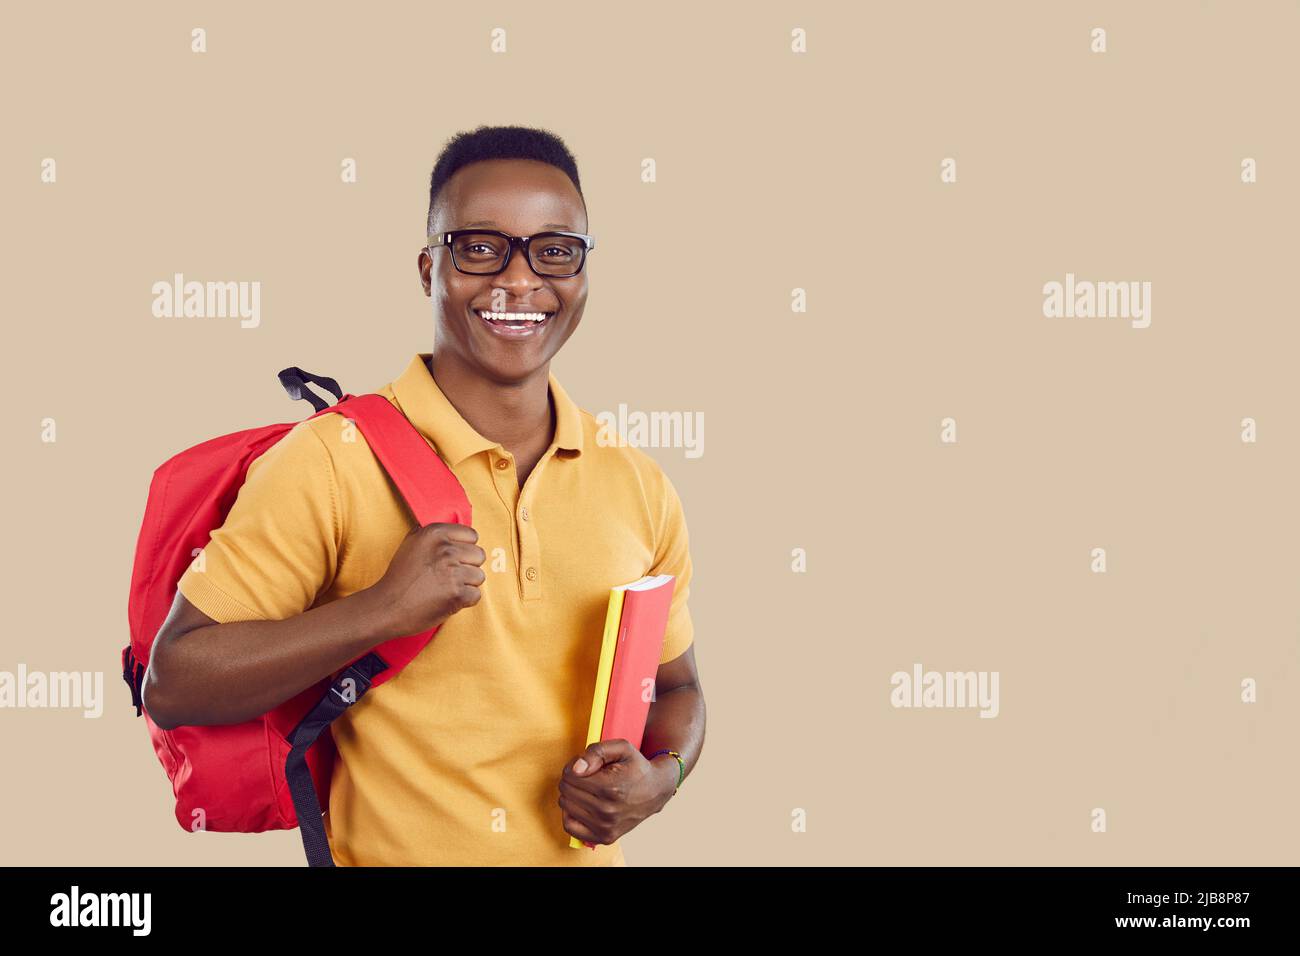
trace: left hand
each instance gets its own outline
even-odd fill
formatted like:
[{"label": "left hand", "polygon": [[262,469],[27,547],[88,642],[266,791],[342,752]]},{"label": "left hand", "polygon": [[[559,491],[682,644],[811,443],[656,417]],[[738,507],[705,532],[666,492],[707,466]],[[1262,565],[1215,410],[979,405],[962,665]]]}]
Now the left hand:
[{"label": "left hand", "polygon": [[624,738],[591,743],[581,755],[567,763],[559,783],[560,796],[558,802],[563,811],[563,824],[566,832],[589,844],[611,844],[648,817],[660,811],[674,793],[678,767],[674,760],[649,761]]}]

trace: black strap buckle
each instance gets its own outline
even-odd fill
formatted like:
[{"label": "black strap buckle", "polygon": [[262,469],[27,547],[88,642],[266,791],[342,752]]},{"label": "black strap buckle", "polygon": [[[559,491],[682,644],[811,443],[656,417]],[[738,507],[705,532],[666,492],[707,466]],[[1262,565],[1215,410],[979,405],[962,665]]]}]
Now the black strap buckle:
[{"label": "black strap buckle", "polygon": [[145,668],[134,658],[133,651],[129,647],[125,650],[124,657],[123,678],[130,689],[132,696],[132,704],[136,707],[137,717],[141,716],[143,708],[142,691],[142,684]]}]

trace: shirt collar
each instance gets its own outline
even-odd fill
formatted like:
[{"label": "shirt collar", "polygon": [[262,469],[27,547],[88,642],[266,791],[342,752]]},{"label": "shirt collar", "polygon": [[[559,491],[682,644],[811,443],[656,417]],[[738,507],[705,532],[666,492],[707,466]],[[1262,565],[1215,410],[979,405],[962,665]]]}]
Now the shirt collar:
[{"label": "shirt collar", "polygon": [[[400,376],[392,382],[392,390],[403,413],[433,444],[451,467],[480,452],[503,448],[500,444],[481,435],[465,420],[438,386],[426,363],[433,353],[416,353]],[[573,402],[552,373],[548,373],[550,395],[556,410],[556,426],[552,445],[580,456],[583,448],[583,426],[580,409]]]}]

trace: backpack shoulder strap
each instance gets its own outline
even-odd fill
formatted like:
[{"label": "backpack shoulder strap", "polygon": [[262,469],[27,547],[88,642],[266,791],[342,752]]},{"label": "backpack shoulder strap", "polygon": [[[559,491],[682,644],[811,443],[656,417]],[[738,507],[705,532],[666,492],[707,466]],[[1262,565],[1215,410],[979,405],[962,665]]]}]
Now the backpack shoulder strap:
[{"label": "backpack shoulder strap", "polygon": [[339,413],[356,422],[367,442],[398,489],[421,527],[434,522],[471,523],[470,506],[462,486],[421,433],[387,398],[377,393],[368,393],[357,396],[350,396],[316,414]]},{"label": "backpack shoulder strap", "polygon": [[[337,404],[317,411],[313,416],[338,412],[355,421],[379,461],[398,489],[421,527],[434,522],[472,523],[470,504],[462,486],[426,439],[388,399],[376,392],[358,396],[346,395]],[[423,633],[394,638],[379,645],[344,668],[315,705],[285,736],[291,748],[285,760],[285,773],[309,866],[330,868],[334,865],[323,823],[320,804],[307,757],[308,751],[339,715],[368,692],[399,673],[430,640],[437,628]]]}]

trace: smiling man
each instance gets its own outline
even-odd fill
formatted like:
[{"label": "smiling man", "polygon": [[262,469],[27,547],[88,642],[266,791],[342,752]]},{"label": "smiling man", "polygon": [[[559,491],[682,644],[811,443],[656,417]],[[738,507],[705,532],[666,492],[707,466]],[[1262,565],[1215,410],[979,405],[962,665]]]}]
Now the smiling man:
[{"label": "smiling man", "polygon": [[[697,760],[704,740],[705,706],[696,669],[688,598],[692,570],[683,507],[672,483],[653,460],[637,448],[599,441],[597,419],[573,402],[550,371],[551,360],[578,327],[585,309],[592,240],[575,162],[557,136],[525,127],[481,127],[449,141],[431,177],[427,244],[417,256],[421,284],[433,303],[435,348],[415,355],[399,376],[380,390],[430,442],[463,486],[473,509],[473,527],[440,524],[418,529],[377,460],[339,415],[307,419],[251,464],[237,500],[203,552],[204,560],[180,578],[175,606],[156,640],[144,686],[145,704],[159,726],[233,723],[263,713],[389,638],[441,625],[435,638],[397,677],[344,712],[331,727],[339,751],[325,817],[331,852],[339,865],[624,865],[619,837],[665,807]],[[618,740],[584,745],[610,587],[656,574],[673,574],[677,579],[642,748]],[[570,835],[597,845],[594,850],[569,848]]]}]

